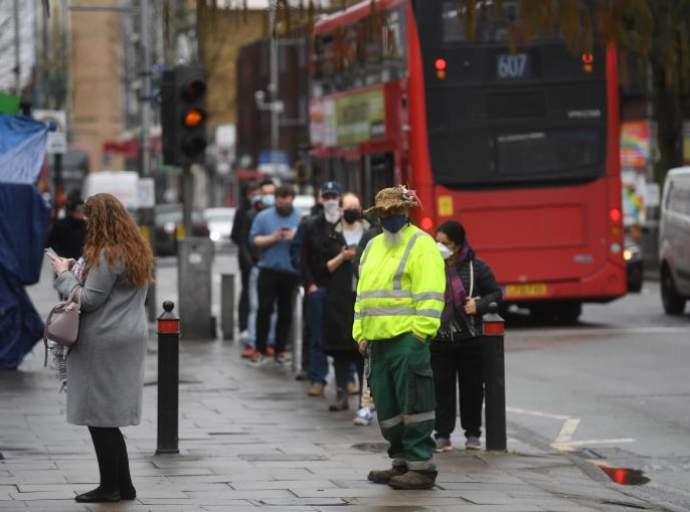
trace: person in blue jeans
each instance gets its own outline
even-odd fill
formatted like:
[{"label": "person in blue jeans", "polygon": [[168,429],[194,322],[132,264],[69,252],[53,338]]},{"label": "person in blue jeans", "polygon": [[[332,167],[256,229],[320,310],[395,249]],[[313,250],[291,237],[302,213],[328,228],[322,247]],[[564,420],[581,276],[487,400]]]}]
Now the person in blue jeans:
[{"label": "person in blue jeans", "polygon": [[[260,270],[257,265],[259,260],[260,251],[251,244],[249,236],[255,218],[262,211],[275,205],[275,191],[276,187],[272,180],[266,179],[258,184],[258,193],[253,198],[253,205],[244,218],[240,220],[240,225],[237,232],[238,246],[241,261],[249,267],[247,289],[248,287],[248,316],[246,337],[242,339],[244,345],[241,354],[243,358],[251,358],[256,352],[256,321],[258,310],[258,282]],[[268,341],[268,353],[273,354],[275,339],[276,312],[271,316],[271,326]]]},{"label": "person in blue jeans", "polygon": [[293,207],[294,191],[291,186],[279,186],[275,193],[275,206],[266,209],[257,216],[252,225],[249,238],[251,243],[260,250],[258,266],[260,270],[258,283],[259,306],[256,324],[256,345],[257,353],[252,356],[251,363],[255,366],[261,366],[267,363],[267,342],[270,326],[270,319],[274,309],[277,305],[275,360],[280,364],[285,364],[288,360],[285,350],[291,327],[295,290],[299,283],[299,277],[290,257],[290,242],[294,237],[301,218],[300,212]]},{"label": "person in blue jeans", "polygon": [[340,185],[332,180],[323,184],[321,191],[323,210],[319,213],[311,217],[304,223],[302,236],[300,266],[302,280],[306,293],[306,316],[309,333],[309,364],[308,373],[311,384],[308,394],[312,396],[323,396],[327,379],[329,368],[328,358],[323,349],[324,335],[324,316],[327,285],[331,277],[326,264],[327,260],[325,256],[326,244],[341,216],[340,200],[342,194]]}]

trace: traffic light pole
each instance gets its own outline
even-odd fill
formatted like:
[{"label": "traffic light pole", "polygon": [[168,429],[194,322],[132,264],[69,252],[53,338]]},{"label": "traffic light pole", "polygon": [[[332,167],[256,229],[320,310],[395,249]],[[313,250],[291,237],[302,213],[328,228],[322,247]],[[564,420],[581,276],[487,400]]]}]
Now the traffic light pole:
[{"label": "traffic light pole", "polygon": [[185,234],[185,238],[188,238],[193,235],[192,212],[193,195],[191,169],[191,164],[185,164],[183,170],[182,182],[183,194],[183,222]]},{"label": "traffic light pole", "polygon": [[[141,55],[141,69],[140,73],[142,86],[140,97],[141,129],[140,137],[141,165],[140,173],[142,177],[150,177],[152,173],[151,166],[151,150],[150,135],[151,113],[151,58],[149,32],[149,0],[140,0],[140,27]],[[140,223],[148,234],[149,242],[155,257],[156,252],[155,243],[155,207],[140,210]],[[148,303],[148,315],[149,321],[156,321],[156,286],[155,276],[157,269],[154,263],[154,280],[149,286],[147,299]]]}]

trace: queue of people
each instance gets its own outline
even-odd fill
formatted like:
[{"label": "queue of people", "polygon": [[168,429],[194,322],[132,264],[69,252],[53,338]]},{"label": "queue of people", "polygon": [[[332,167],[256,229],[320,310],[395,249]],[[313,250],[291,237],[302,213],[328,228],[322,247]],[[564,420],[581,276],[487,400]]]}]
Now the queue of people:
[{"label": "queue of people", "polygon": [[[335,399],[328,408],[334,412],[349,410],[351,394],[360,395],[355,424],[369,425],[376,409],[384,437],[389,441],[392,469],[372,472],[368,479],[398,488],[412,489],[433,487],[436,474],[432,455],[452,450],[451,436],[455,430],[459,398],[461,427],[465,435],[465,449],[479,449],[484,395],[482,333],[482,318],[491,302],[500,302],[502,293],[488,264],[476,256],[460,223],[448,220],[438,228],[434,239],[410,223],[410,209],[420,206],[415,193],[403,187],[383,189],[365,216],[358,195],[343,191],[337,182],[325,182],[320,191],[319,208],[303,221],[289,209],[292,195],[282,189],[276,205],[256,218],[262,220],[252,228],[246,243],[258,258],[259,290],[260,313],[256,321],[262,341],[271,324],[268,319],[276,301],[278,305],[278,331],[285,336],[289,330],[292,301],[299,274],[305,293],[307,348],[304,361],[310,383],[308,396],[319,397],[325,395],[331,356],[335,373]],[[251,364],[262,367],[268,360],[261,340]],[[275,360],[283,364],[285,339],[279,341]],[[264,192],[256,197],[267,199]]]},{"label": "queue of people", "polygon": [[[290,361],[285,350],[291,328],[295,291],[301,282],[307,291],[310,396],[323,396],[331,355],[335,372],[335,399],[328,409],[334,412],[349,410],[350,385],[358,381],[359,407],[354,423],[369,425],[375,408],[382,435],[389,443],[390,468],[370,471],[368,480],[398,489],[428,489],[434,486],[438,472],[432,456],[454,449],[450,439],[456,425],[459,390],[460,420],[467,449],[480,449],[481,419],[484,396],[482,318],[491,303],[501,301],[501,291],[488,264],[474,254],[462,224],[451,220],[440,225],[434,238],[411,223],[410,210],[421,205],[415,193],[402,186],[379,191],[374,206],[364,212],[356,193],[342,192],[338,183],[326,182],[321,192],[323,210],[303,221],[293,205],[294,189],[266,181],[248,190],[247,198],[253,203],[243,214],[236,234],[242,271],[246,273],[247,299],[241,307],[248,316],[243,326],[254,335],[249,364],[259,368],[272,360],[281,365]],[[56,274],[55,289],[81,304],[79,343],[71,349],[67,358],[68,381],[67,418],[70,423],[88,426],[93,442],[101,476],[99,487],[75,498],[80,502],[110,502],[135,499],[137,493],[130,475],[126,443],[119,427],[139,424],[141,416],[144,362],[148,332],[144,302],[153,271],[151,249],[122,204],[110,194],[98,194],[73,207],[86,229],[82,257],[76,258],[49,255]],[[270,352],[268,341],[274,328],[275,349]]]}]

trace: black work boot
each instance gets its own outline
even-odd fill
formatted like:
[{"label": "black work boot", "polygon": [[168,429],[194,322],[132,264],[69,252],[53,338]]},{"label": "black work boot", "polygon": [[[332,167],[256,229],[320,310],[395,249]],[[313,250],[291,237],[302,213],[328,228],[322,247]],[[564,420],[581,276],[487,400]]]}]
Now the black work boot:
[{"label": "black work boot", "polygon": [[349,409],[349,405],[348,396],[342,388],[338,388],[335,402],[329,406],[329,411],[333,412],[344,411]]},{"label": "black work boot", "polygon": [[390,482],[392,478],[397,477],[403,475],[408,471],[406,466],[393,466],[392,468],[385,470],[373,470],[369,472],[368,476],[368,480],[378,484],[386,484]]},{"label": "black work boot", "polygon": [[408,471],[405,474],[391,478],[388,483],[393,489],[413,490],[430,489],[434,486],[437,472]]}]

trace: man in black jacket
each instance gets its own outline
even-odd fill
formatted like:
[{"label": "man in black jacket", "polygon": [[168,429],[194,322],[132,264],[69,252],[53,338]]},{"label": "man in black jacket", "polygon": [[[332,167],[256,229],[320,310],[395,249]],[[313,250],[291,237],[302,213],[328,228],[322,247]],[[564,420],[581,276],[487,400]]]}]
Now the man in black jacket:
[{"label": "man in black jacket", "polygon": [[80,197],[80,190],[70,195],[66,204],[66,216],[55,223],[50,233],[46,246],[52,248],[60,257],[77,260],[81,257],[86,235],[86,224],[83,211],[84,203]]},{"label": "man in black jacket", "polygon": [[[257,265],[259,258],[258,249],[250,244],[249,236],[252,224],[257,215],[266,208],[274,205],[276,187],[273,181],[269,179],[264,179],[259,184],[259,193],[255,196],[252,207],[247,211],[246,218],[237,234],[239,250],[239,259],[249,266],[248,291],[249,312],[247,326],[247,335],[241,357],[247,358],[252,357],[255,352],[256,332],[256,318],[258,310],[258,285],[259,269]],[[269,354],[273,349],[275,330],[275,314],[274,312],[269,338]]]},{"label": "man in black jacket", "polygon": [[258,182],[251,182],[246,186],[244,199],[236,212],[230,237],[233,242],[241,249],[238,252],[238,263],[241,275],[241,291],[238,309],[240,335],[241,341],[246,341],[248,334],[249,298],[249,279],[251,270],[254,264],[251,254],[242,250],[242,233],[249,232],[251,224],[249,217],[249,212],[260,199],[261,191]]},{"label": "man in black jacket", "polygon": [[321,197],[323,201],[323,211],[305,221],[302,230],[302,236],[300,256],[300,267],[303,283],[306,293],[307,321],[309,328],[310,339],[309,366],[308,374],[312,384],[309,390],[309,396],[323,396],[329,367],[327,357],[323,350],[323,323],[326,288],[330,276],[325,264],[323,254],[324,245],[335,225],[340,219],[341,214],[340,209],[341,188],[337,182],[329,181],[324,184],[321,193]]}]

